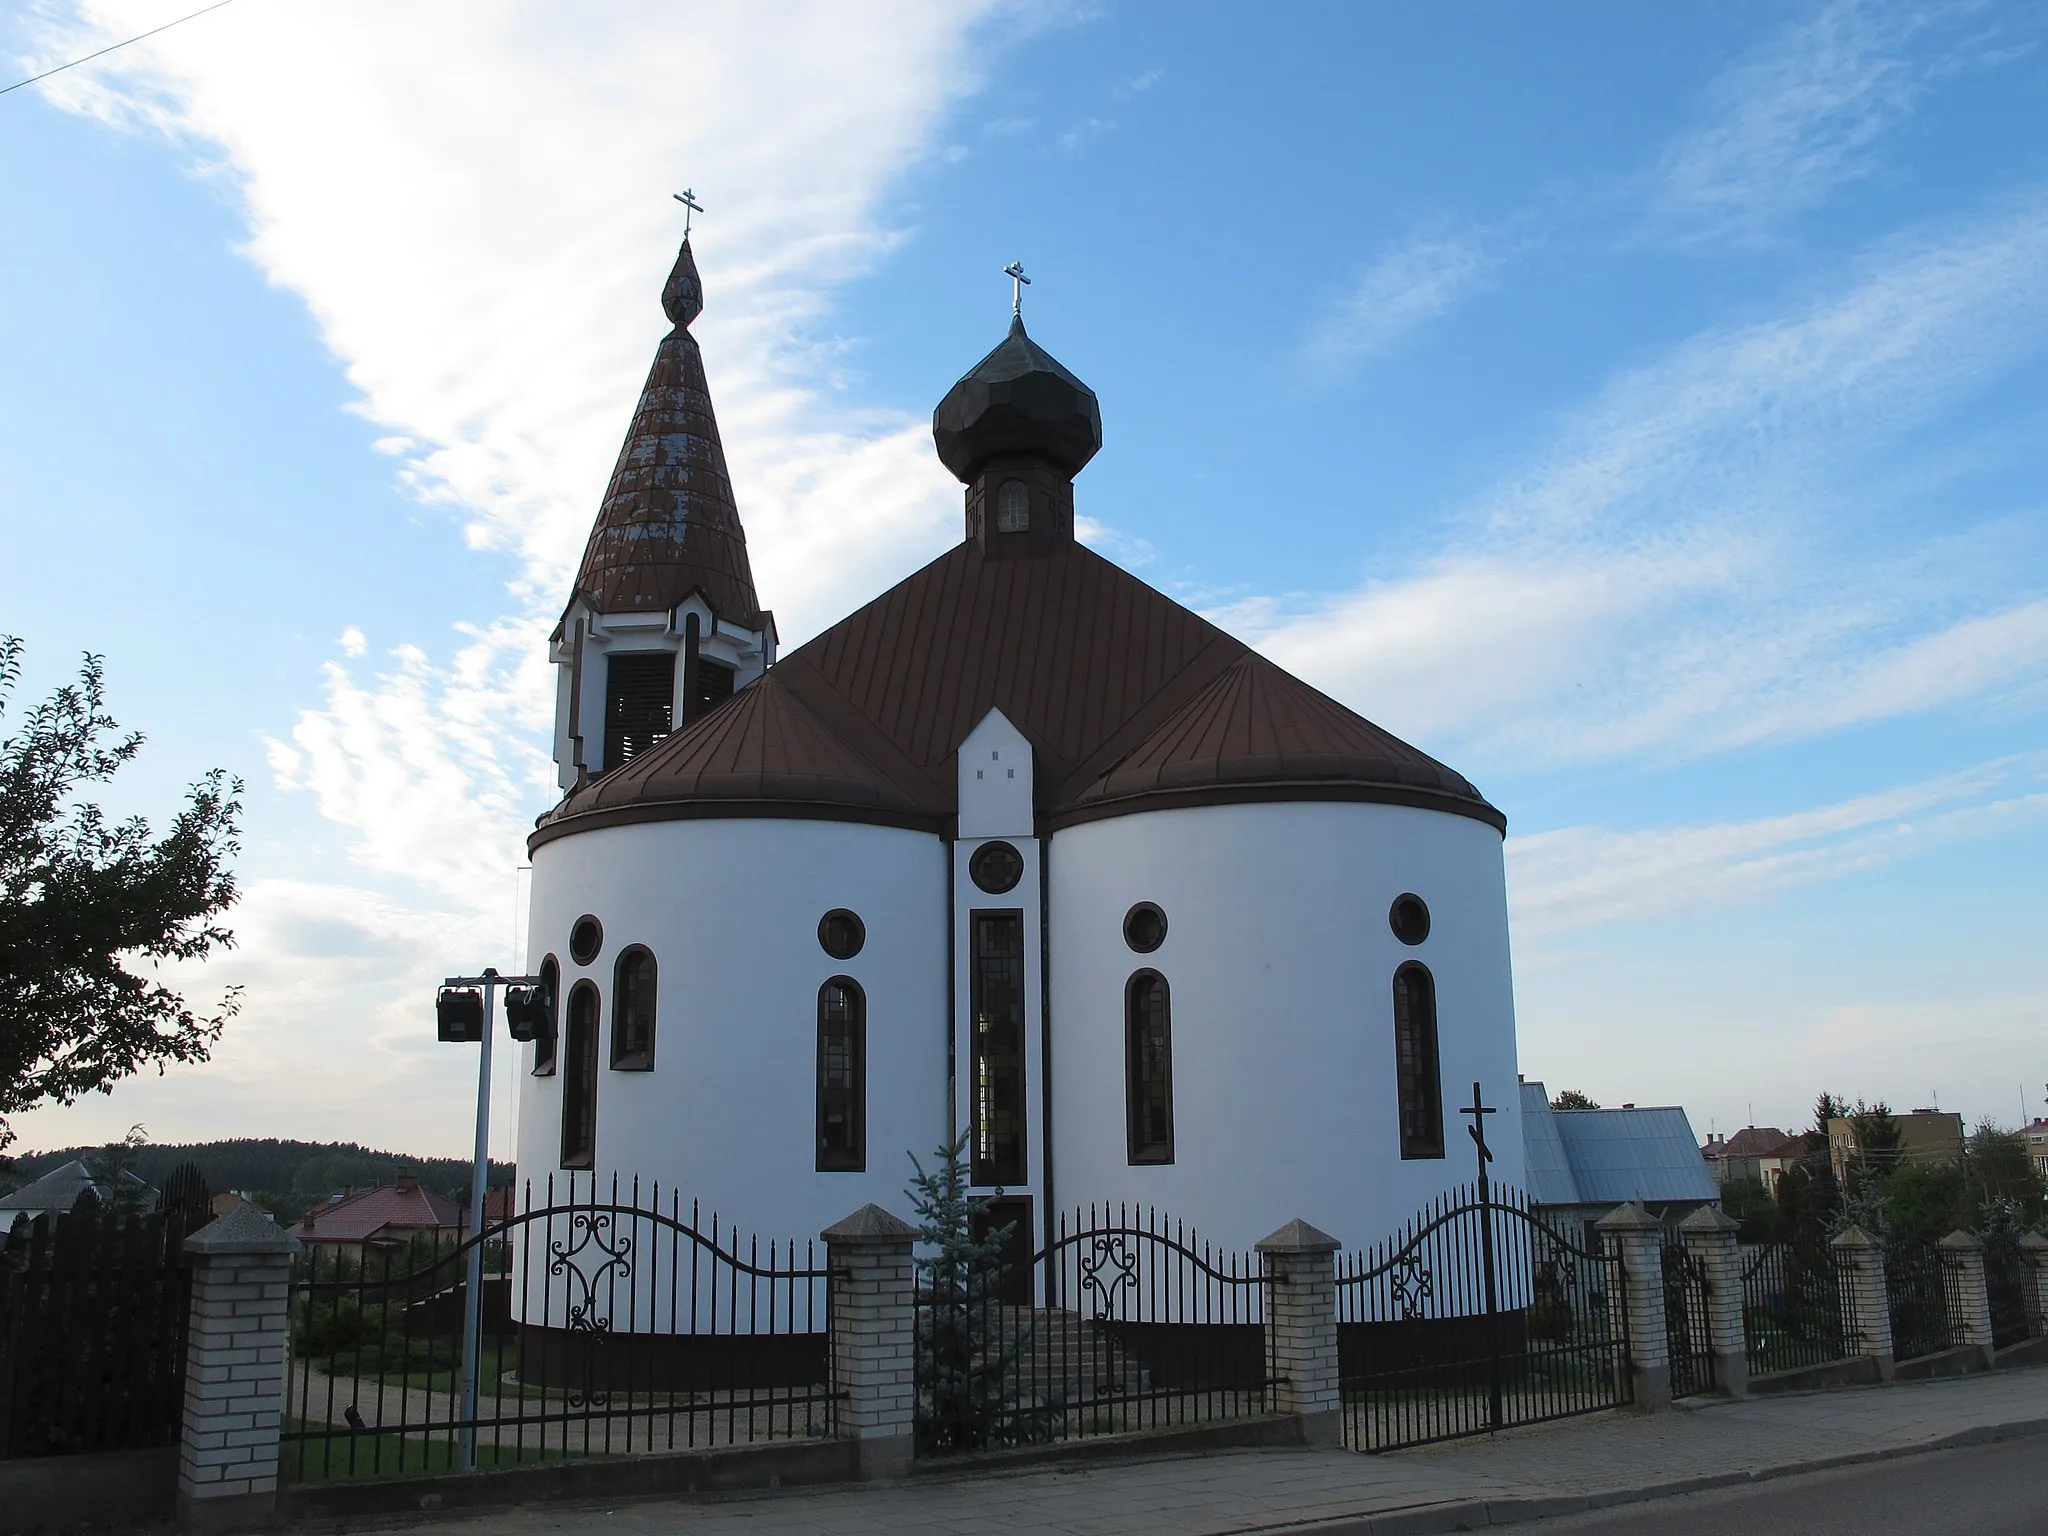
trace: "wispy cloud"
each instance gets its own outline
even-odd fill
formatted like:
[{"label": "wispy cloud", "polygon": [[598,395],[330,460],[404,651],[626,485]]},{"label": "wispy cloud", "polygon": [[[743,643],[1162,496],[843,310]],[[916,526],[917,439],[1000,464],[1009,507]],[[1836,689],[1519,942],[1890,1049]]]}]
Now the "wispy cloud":
[{"label": "wispy cloud", "polygon": [[1060,136],[1059,144],[1062,149],[1071,153],[1094,139],[1116,130],[1118,125],[1115,120],[1091,115],[1069,129]]},{"label": "wispy cloud", "polygon": [[[891,180],[930,152],[947,109],[976,83],[969,33],[991,7],[910,0],[888,22],[835,6],[631,4],[588,14],[367,0],[344,9],[250,4],[203,37],[187,28],[49,84],[53,101],[111,124],[171,135],[244,210],[248,256],[274,284],[301,295],[407,484],[511,568],[504,613],[465,630],[342,636],[320,697],[269,750],[279,786],[304,794],[345,837],[357,879],[293,884],[288,904],[259,850],[250,859],[245,946],[262,941],[245,1019],[290,1012],[324,1094],[367,1084],[390,1064],[355,1052],[365,1016],[403,1018],[416,1037],[421,978],[454,953],[503,957],[505,897],[533,814],[553,797],[543,749],[553,698],[541,643],[563,596],[656,341],[666,326],[656,299],[680,231],[665,193],[681,167],[718,163],[696,244],[708,291],[702,338],[758,577],[787,642],[798,641],[957,536],[958,492],[931,458],[926,424],[901,415],[846,412],[834,402],[831,285],[867,270],[902,238],[876,211]],[[283,912],[349,912],[372,900],[410,915],[394,927],[434,938],[439,959],[392,951],[379,981],[362,975],[331,994],[300,988],[294,965],[325,939]],[[125,0],[89,0],[58,46],[75,50],[136,30],[144,9]],[[349,1134],[419,1138],[419,1115],[359,1119]],[[245,1078],[222,1070],[201,1090],[233,1098]],[[277,1124],[277,1110],[242,1102],[239,1122]],[[317,70],[279,70],[278,59],[319,59]]]},{"label": "wispy cloud", "polygon": [[1873,546],[1862,525],[1896,495],[1882,467],[1898,444],[2040,349],[2048,324],[2048,196],[2037,192],[1974,220],[1881,243],[1855,265],[1842,289],[1785,316],[1698,335],[1656,362],[1623,373],[1560,424],[1552,443],[1444,527],[1440,549],[1411,571],[1305,607],[1269,604],[1254,634],[1265,651],[1388,725],[1490,761],[1524,767],[1785,739],[1924,708],[2039,675],[2048,662],[2043,607],[2017,567],[1987,565],[1960,540],[1905,549]]},{"label": "wispy cloud", "polygon": [[1500,260],[1478,235],[1433,233],[1385,251],[1365,267],[1347,291],[1316,321],[1302,348],[1302,360],[1310,376],[1326,381],[1343,377],[1367,361],[1392,351],[1428,322],[1440,316],[1484,282]]},{"label": "wispy cloud", "polygon": [[1709,825],[1622,831],[1596,826],[1577,826],[1510,838],[1507,849],[1513,919],[1518,936],[1537,938],[1616,923],[1711,910],[1763,898],[1789,887],[1818,883],[1923,855],[1954,842],[2006,833],[2048,818],[2048,758],[2002,759],[1942,777],[1788,814]]},{"label": "wispy cloud", "polygon": [[1883,168],[1878,146],[1939,82],[1956,74],[1993,65],[2013,56],[2011,41],[1997,35],[2018,23],[1989,28],[1981,3],[1888,3],[1884,0],[1835,0],[1789,26],[1711,83],[1700,104],[1698,125],[1667,147],[1657,167],[1648,230],[1653,237],[1685,243],[1757,239]]},{"label": "wispy cloud", "polygon": [[1165,78],[1165,71],[1160,68],[1153,68],[1126,80],[1116,87],[1112,95],[1119,99],[1126,99],[1143,93],[1150,90]]}]

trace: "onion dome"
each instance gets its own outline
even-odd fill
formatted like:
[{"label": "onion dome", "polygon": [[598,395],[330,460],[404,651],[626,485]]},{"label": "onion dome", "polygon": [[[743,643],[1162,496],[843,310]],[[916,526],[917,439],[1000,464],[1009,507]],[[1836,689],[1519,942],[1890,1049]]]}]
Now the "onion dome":
[{"label": "onion dome", "polygon": [[1013,318],[1008,337],[950,389],[934,412],[933,430],[939,458],[958,479],[969,484],[992,457],[1029,453],[1048,460],[1070,479],[1090,461],[1102,444],[1098,399],[1092,390],[1028,337],[1020,316]]},{"label": "onion dome", "polygon": [[675,328],[662,340],[602,503],[577,578],[577,590],[596,611],[608,613],[671,611],[696,591],[720,618],[748,629],[759,628],[759,606],[698,343],[686,329],[703,309],[702,286],[687,237],[662,292],[662,307]]}]

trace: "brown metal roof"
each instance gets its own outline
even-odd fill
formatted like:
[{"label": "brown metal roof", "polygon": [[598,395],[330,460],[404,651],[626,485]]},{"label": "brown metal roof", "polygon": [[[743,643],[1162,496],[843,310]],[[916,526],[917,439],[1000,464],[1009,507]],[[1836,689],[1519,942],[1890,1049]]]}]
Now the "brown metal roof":
[{"label": "brown metal roof", "polygon": [[991,708],[998,708],[1033,743],[1040,810],[1051,826],[1166,805],[1264,799],[1362,799],[1429,806],[1504,826],[1504,819],[1461,777],[1253,653],[1242,643],[1083,546],[1071,542],[1027,558],[989,558],[965,542],[786,657],[757,682],[666,741],[574,793],[543,822],[532,843],[618,821],[710,815],[825,816],[945,829],[956,810],[955,748]]},{"label": "brown metal roof", "polygon": [[701,282],[686,238],[663,292],[663,308],[676,327],[661,342],[606,492],[579,571],[576,588],[599,612],[669,612],[696,590],[721,618],[747,628],[759,628],[759,606],[699,347],[686,328],[701,310]]}]

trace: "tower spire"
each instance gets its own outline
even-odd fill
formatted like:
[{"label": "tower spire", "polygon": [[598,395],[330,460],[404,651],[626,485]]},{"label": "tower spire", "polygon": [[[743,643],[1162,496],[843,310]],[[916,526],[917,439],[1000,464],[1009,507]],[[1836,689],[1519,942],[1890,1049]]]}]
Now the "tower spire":
[{"label": "tower spire", "polygon": [[[604,497],[579,570],[577,588],[599,613],[672,611],[697,591],[721,620],[749,629],[759,627],[760,609],[698,342],[687,329],[704,308],[702,284],[687,233],[661,293],[662,309],[674,327],[660,343]],[[693,212],[701,208],[687,192],[678,196]]]}]

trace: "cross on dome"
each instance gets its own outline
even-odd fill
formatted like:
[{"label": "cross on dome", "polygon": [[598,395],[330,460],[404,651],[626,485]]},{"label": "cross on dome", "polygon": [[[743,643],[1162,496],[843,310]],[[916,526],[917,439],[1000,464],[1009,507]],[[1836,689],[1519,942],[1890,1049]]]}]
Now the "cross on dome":
[{"label": "cross on dome", "polygon": [[1030,284],[1031,280],[1025,273],[1020,259],[1014,260],[1003,269],[1004,274],[1013,280],[1013,318],[1021,319],[1021,287]]}]

